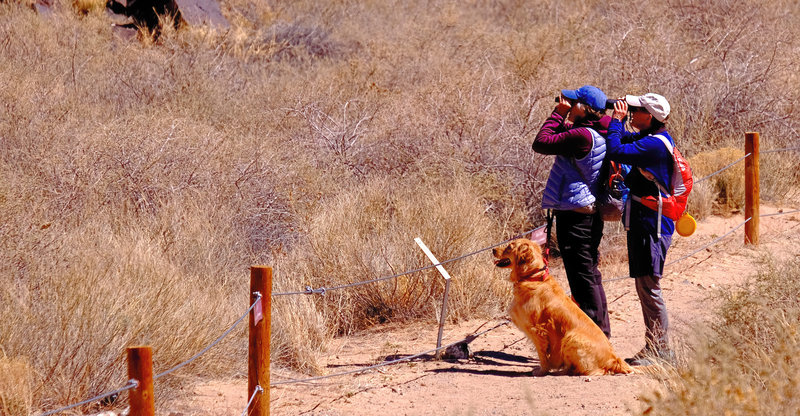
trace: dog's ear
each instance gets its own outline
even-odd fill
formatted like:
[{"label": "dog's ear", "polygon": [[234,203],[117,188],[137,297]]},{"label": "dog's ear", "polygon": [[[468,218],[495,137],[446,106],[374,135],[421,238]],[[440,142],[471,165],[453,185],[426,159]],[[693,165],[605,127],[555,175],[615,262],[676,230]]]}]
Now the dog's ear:
[{"label": "dog's ear", "polygon": [[542,258],[541,248],[538,244],[531,242],[527,244],[519,244],[517,251],[517,264],[521,275],[526,275],[534,273],[543,267],[544,264]]},{"label": "dog's ear", "polygon": [[517,262],[518,265],[521,266],[531,263],[534,259],[534,254],[531,248],[531,244],[518,244],[516,252]]}]

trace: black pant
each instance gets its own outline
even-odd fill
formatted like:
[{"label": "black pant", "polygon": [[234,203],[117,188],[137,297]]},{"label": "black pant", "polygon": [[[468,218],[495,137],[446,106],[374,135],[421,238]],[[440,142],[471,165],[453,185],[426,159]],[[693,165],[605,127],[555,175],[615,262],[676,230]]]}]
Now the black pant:
[{"label": "black pant", "polygon": [[597,324],[607,337],[610,337],[610,325],[606,297],[602,282],[602,277],[598,267],[598,249],[603,233],[603,221],[599,214],[583,214],[571,211],[556,211],[556,234],[572,296],[584,312]]}]

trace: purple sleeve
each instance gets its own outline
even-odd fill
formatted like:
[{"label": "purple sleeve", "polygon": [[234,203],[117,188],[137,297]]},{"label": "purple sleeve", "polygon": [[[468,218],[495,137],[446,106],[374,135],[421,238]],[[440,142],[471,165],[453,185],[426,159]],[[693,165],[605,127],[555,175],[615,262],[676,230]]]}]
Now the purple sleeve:
[{"label": "purple sleeve", "polygon": [[585,156],[591,150],[592,144],[592,134],[585,128],[575,128],[567,130],[564,127],[564,117],[554,111],[543,124],[534,141],[532,147],[535,152],[548,155],[559,155],[579,158]]}]

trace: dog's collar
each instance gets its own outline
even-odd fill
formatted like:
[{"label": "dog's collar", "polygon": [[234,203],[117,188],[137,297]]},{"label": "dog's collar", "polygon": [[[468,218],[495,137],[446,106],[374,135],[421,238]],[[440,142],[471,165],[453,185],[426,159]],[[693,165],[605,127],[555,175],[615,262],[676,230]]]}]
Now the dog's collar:
[{"label": "dog's collar", "polygon": [[[538,269],[527,278],[523,279],[520,279],[520,281],[544,281],[548,279],[549,279],[549,269],[547,265],[546,265],[541,268]],[[536,275],[540,273],[540,272],[544,271],[544,273],[537,277]]]}]

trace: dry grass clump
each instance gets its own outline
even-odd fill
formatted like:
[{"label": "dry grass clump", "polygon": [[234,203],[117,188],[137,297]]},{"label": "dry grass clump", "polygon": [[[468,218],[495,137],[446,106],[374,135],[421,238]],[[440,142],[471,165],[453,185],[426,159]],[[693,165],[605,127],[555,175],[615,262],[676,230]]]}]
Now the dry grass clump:
[{"label": "dry grass clump", "polygon": [[[206,272],[185,270],[169,259],[170,253],[160,242],[162,236],[153,235],[147,230],[121,226],[118,231],[105,227],[107,218],[96,218],[71,231],[52,234],[45,229],[39,230],[50,246],[41,256],[29,257],[23,252],[15,252],[20,271],[0,289],[0,297],[8,307],[0,311],[5,329],[0,332],[3,348],[7,351],[26,351],[31,367],[35,369],[36,402],[47,407],[60,403],[75,402],[103,392],[111,386],[119,387],[126,376],[123,360],[125,347],[137,344],[152,345],[154,350],[154,371],[161,372],[188,358],[208,344],[244,310],[244,302],[219,302],[231,296],[231,286],[224,283],[223,276],[210,276]],[[203,372],[213,373],[236,364],[238,360],[220,352],[202,358]],[[242,355],[245,351],[240,344],[228,342],[221,347]],[[165,398],[173,390],[166,388],[158,392],[159,398]],[[166,379],[165,384],[174,386],[174,382]],[[24,327],[26,331],[8,331]]]},{"label": "dry grass clump", "polygon": [[[763,144],[759,167],[760,187],[760,195],[762,200],[767,200],[774,201],[778,203],[791,203],[796,200],[800,191],[800,169],[796,169],[800,164],[800,150],[796,149],[792,150],[775,152],[763,153],[764,149]],[[792,149],[798,146],[791,146]]]},{"label": "dry grass clump", "polygon": [[[739,210],[744,206],[744,159],[724,171],[716,174],[698,183],[693,188],[689,210],[699,218],[713,214],[726,215]],[[694,178],[702,179],[715,172],[730,165],[744,156],[744,151],[737,149],[725,147],[716,150],[701,152],[688,159]],[[712,211],[708,210],[707,201],[712,201]]]},{"label": "dry grass clump", "polygon": [[81,14],[96,13],[100,13],[105,10],[107,1],[103,0],[72,0],[72,6],[77,12]]},{"label": "dry grass clump", "polygon": [[[744,172],[745,160],[741,160],[744,155],[742,150],[727,147],[701,152],[688,159],[696,180],[706,178],[701,182],[695,182],[689,201],[688,211],[699,219],[713,214],[726,216],[739,211],[744,208],[745,189]],[[798,161],[798,152],[789,150],[781,152],[761,153],[759,166],[760,190],[761,199],[779,203],[790,201],[796,196],[800,183],[800,176],[796,168]],[[727,166],[725,171],[708,176]],[[732,166],[728,166],[738,160],[740,161]]]},{"label": "dry grass clump", "polygon": [[9,416],[28,416],[32,410],[33,398],[32,392],[33,386],[32,378],[33,380],[32,368],[24,358],[15,358],[11,359],[3,354],[0,358],[0,415]]},{"label": "dry grass clump", "polygon": [[339,56],[342,52],[343,46],[332,40],[328,32],[317,26],[307,26],[296,23],[292,23],[278,22],[267,30],[264,36],[268,40],[277,44],[278,49],[274,54],[274,58],[279,60],[284,59],[299,59],[302,55],[309,59],[332,58]]},{"label": "dry grass clump", "polygon": [[[289,256],[297,259],[295,270],[305,282],[315,288],[345,285],[397,274],[431,264],[413,240],[419,236],[441,262],[484,247],[496,238],[497,232],[484,215],[485,207],[479,194],[464,183],[440,183],[424,180],[396,183],[384,180],[375,180],[323,202],[325,208],[311,218],[306,233],[308,241],[302,250],[296,251]],[[318,303],[330,324],[338,333],[347,333],[373,325],[390,321],[420,318],[434,320],[441,306],[444,281],[434,268],[378,282],[346,289],[328,291]],[[500,302],[498,281],[490,278],[492,263],[484,256],[477,255],[444,266],[454,278],[449,304],[451,321],[478,315],[488,315],[499,310]],[[411,187],[410,183],[420,183],[419,187]]]},{"label": "dry grass clump", "polygon": [[701,414],[783,415],[790,409],[800,409],[800,377],[797,372],[800,361],[800,302],[795,295],[800,288],[800,263],[795,261],[777,266],[769,263],[764,264],[760,273],[744,286],[731,291],[719,292],[722,302],[719,312],[719,322],[703,334],[707,336],[695,348],[695,355],[685,368],[679,368],[667,384],[669,390],[644,397],[644,415]]}]

